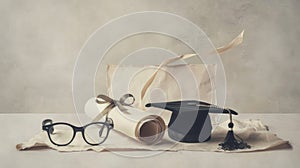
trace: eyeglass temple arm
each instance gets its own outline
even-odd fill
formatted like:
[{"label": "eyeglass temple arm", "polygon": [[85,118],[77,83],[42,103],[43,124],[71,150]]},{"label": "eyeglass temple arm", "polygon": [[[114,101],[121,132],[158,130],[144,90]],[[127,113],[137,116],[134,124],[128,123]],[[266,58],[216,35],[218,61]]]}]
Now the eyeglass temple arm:
[{"label": "eyeglass temple arm", "polygon": [[[112,119],[107,117],[106,115],[106,121],[105,122],[109,124],[110,128],[110,129],[114,127],[114,124]],[[102,132],[103,134],[104,127],[100,127],[102,128],[99,130],[99,137],[102,137]]]}]

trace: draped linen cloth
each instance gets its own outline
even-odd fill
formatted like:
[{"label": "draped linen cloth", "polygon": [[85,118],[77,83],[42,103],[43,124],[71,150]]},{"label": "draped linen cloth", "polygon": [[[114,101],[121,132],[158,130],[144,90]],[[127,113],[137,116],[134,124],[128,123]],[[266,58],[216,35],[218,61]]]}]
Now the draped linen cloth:
[{"label": "draped linen cloth", "polygon": [[229,151],[225,151],[221,149],[218,144],[224,141],[228,129],[227,125],[229,121],[225,121],[217,126],[212,133],[211,139],[209,141],[201,143],[184,143],[176,142],[168,138],[167,131],[164,137],[159,143],[152,145],[147,145],[122,134],[118,132],[113,130],[110,134],[107,140],[102,144],[98,146],[91,146],[85,143],[81,136],[81,134],[77,134],[74,140],[70,145],[61,147],[53,145],[48,138],[47,133],[44,131],[39,133],[32,138],[28,141],[19,144],[15,147],[19,150],[36,150],[43,149],[47,148],[56,150],[62,152],[74,152],[91,150],[96,152],[109,151],[134,151],[138,150],[155,151],[177,151],[186,150],[190,151],[223,152],[247,152],[260,151],[273,150],[287,148],[291,148],[289,142],[280,138],[275,134],[269,131],[267,126],[263,124],[260,120],[233,120],[235,125],[234,130],[235,134],[237,135],[250,145],[252,147],[248,149]]}]

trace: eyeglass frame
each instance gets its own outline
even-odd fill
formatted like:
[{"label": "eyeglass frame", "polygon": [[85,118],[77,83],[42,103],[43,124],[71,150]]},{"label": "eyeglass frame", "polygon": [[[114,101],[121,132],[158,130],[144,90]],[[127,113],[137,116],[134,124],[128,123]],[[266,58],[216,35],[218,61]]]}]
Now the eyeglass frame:
[{"label": "eyeglass frame", "polygon": [[[46,131],[48,135],[50,142],[55,145],[60,146],[66,146],[70,144],[74,139],[77,133],[77,132],[81,132],[83,138],[86,143],[92,146],[96,146],[102,144],[107,138],[111,129],[113,129],[114,126],[113,121],[111,118],[106,118],[105,122],[92,122],[81,127],[78,127],[68,123],[64,122],[58,122],[52,123],[54,122],[50,119],[47,119],[43,120],[42,125],[42,130]],[[100,143],[96,143],[94,144],[87,141],[85,136],[84,133],[85,128],[93,124],[102,124],[108,128],[108,130],[105,137]],[[59,144],[54,142],[52,139],[50,134],[52,134],[53,130],[50,130],[54,128],[52,127],[56,125],[65,125],[70,126],[73,130],[73,135],[71,139],[68,143],[64,144]],[[104,127],[101,127],[102,131],[103,131]],[[51,124],[48,124],[49,123]]]}]

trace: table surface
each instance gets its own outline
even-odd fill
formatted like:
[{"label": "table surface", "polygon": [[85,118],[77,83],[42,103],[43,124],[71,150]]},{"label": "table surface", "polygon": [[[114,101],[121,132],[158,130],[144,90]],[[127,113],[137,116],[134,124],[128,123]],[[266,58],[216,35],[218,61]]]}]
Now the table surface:
[{"label": "table surface", "polygon": [[232,168],[239,167],[273,167],[286,167],[290,168],[295,167],[299,167],[300,163],[300,139],[300,133],[299,129],[300,123],[300,114],[240,114],[236,119],[260,119],[264,124],[268,125],[271,132],[275,133],[281,138],[285,140],[289,140],[294,149],[286,149],[267,151],[244,153],[229,153],[211,152],[189,151],[168,152],[138,151],[108,152],[97,153],[92,151],[78,152],[58,152],[54,150],[48,149],[29,151],[17,151],[15,147],[18,143],[27,141],[41,130],[41,121],[46,118],[51,118],[55,120],[59,120],[79,122],[78,116],[74,114],[34,114],[30,113],[24,114],[5,114],[0,114],[0,119],[1,127],[0,131],[1,135],[0,152],[0,168],[4,168],[13,167],[11,168],[26,167],[30,168],[39,167],[47,168],[74,167],[126,167],[191,167],[228,167]]}]

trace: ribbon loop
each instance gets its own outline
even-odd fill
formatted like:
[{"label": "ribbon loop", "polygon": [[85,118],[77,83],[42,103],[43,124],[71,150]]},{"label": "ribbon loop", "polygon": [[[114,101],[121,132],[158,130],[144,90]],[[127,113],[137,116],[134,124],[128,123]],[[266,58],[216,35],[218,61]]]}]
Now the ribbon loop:
[{"label": "ribbon loop", "polygon": [[131,94],[126,94],[122,96],[119,101],[122,105],[128,106],[132,105],[135,101],[135,99],[133,95]]},{"label": "ribbon loop", "polygon": [[106,115],[106,119],[108,118],[108,114],[116,105],[120,110],[122,112],[127,112],[127,108],[123,107],[126,106],[130,106],[134,103],[135,99],[133,95],[131,94],[126,94],[122,96],[119,100],[115,100],[105,95],[101,94],[96,97],[96,103],[100,104],[104,104],[109,103],[109,105],[93,119],[93,122],[99,121],[104,115]]},{"label": "ribbon loop", "polygon": [[105,95],[100,94],[100,95],[97,96],[96,101],[98,104],[113,103],[114,103],[114,100],[109,97]]}]

